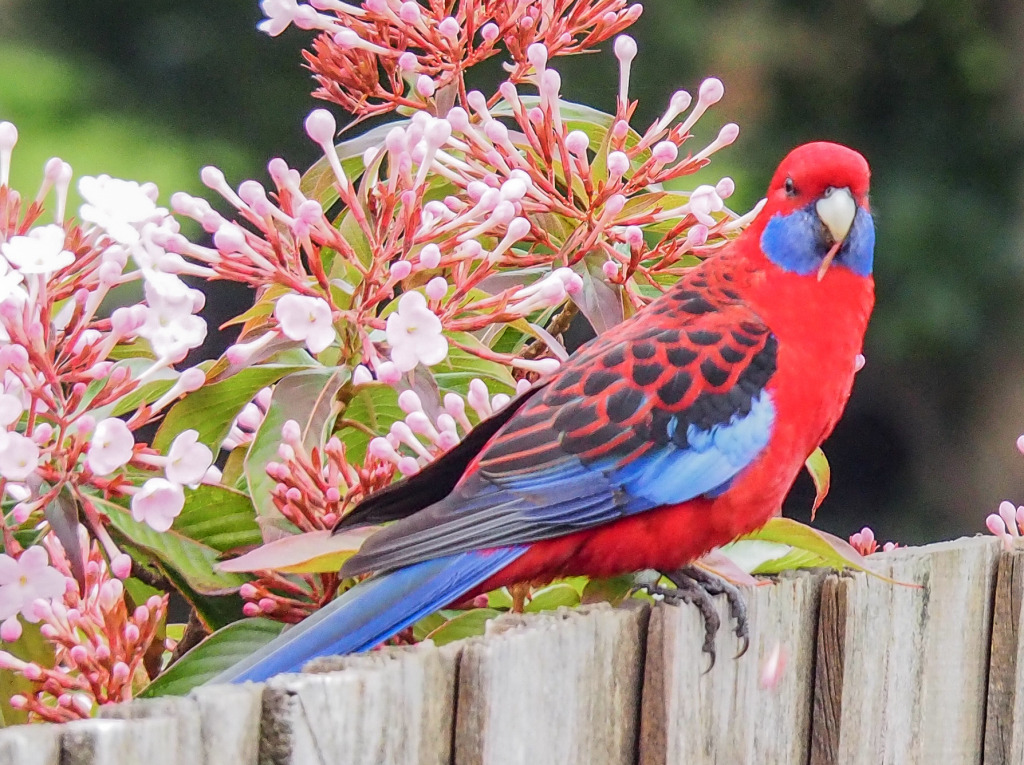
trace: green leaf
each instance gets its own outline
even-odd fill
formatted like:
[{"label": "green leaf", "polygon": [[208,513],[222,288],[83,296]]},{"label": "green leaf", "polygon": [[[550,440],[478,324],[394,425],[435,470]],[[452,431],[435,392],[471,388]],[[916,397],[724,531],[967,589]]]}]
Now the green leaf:
[{"label": "green leaf", "polygon": [[[871,573],[864,558],[848,543],[834,536],[788,518],[771,518],[761,529],[740,538],[744,540],[760,540],[786,545],[803,554],[799,556],[793,556],[790,560],[801,564],[797,566],[787,565],[785,568],[817,566],[829,567],[837,569],[850,568]],[[776,573],[786,569],[779,567],[779,561],[784,561],[789,553],[785,556],[766,562],[755,569],[754,573]]]},{"label": "green leaf", "polygon": [[146,524],[136,521],[127,510],[108,500],[92,498],[93,502],[102,508],[110,518],[113,529],[133,546],[147,552],[166,572],[175,571],[194,590],[203,595],[219,595],[237,591],[249,578],[236,574],[215,572],[214,566],[220,553],[214,548],[191,539],[174,528],[165,532],[156,531]]},{"label": "green leaf", "polygon": [[365,539],[377,531],[379,527],[368,526],[347,530],[336,534],[329,530],[316,531],[291,535],[267,543],[241,556],[218,564],[220,571],[237,572],[251,572],[263,570],[272,570],[287,573],[320,573],[337,572],[345,561],[358,551]]},{"label": "green leaf", "polygon": [[513,599],[507,587],[503,587],[487,593],[488,607],[506,611],[511,610],[513,606]]},{"label": "green leaf", "polygon": [[322,367],[295,372],[279,380],[276,386],[266,415],[245,456],[244,469],[250,496],[258,514],[273,517],[280,516],[271,499],[271,492],[276,483],[265,471],[266,463],[277,460],[282,427],[289,419],[299,423],[303,442],[307,449],[322,447],[332,427],[340,405],[336,400],[338,391],[349,380],[349,370],[343,367]]},{"label": "green leaf", "polygon": [[280,634],[284,627],[282,623],[263,618],[248,618],[221,628],[188,652],[150,684],[139,696],[146,697],[187,694],[192,689],[208,681],[264,646]]},{"label": "green leaf", "polygon": [[391,386],[380,383],[368,383],[358,387],[338,418],[336,434],[345,445],[347,458],[351,464],[362,464],[369,442],[373,437],[387,433],[392,423],[404,419],[405,414],[398,405],[398,393]]},{"label": "green leaf", "polygon": [[576,607],[580,604],[580,593],[572,585],[565,583],[556,583],[543,588],[536,591],[531,599],[524,609],[525,612],[537,612],[555,609],[562,606]]},{"label": "green leaf", "polygon": [[425,636],[439,646],[464,638],[478,636],[483,634],[487,622],[501,614],[501,612],[491,608],[478,608],[465,611],[445,623]]},{"label": "green leaf", "polygon": [[[492,394],[502,392],[512,394],[515,389],[515,380],[506,366],[493,361],[486,360],[459,348],[451,347],[447,359],[431,369],[438,386],[442,392],[455,392],[465,396],[468,392],[469,384],[473,378],[479,378],[484,381]],[[452,333],[451,337],[466,346],[484,348],[483,344],[472,335],[465,333]]]},{"label": "green leaf", "polygon": [[189,538],[203,543],[221,553],[231,550],[262,544],[262,536],[254,517],[255,513],[249,496],[239,491],[223,486],[200,485],[197,489],[187,492],[185,508],[173,524],[174,530]]},{"label": "green leaf", "polygon": [[440,612],[436,612],[416,622],[413,626],[413,638],[416,642],[420,642],[426,639],[427,635],[441,626],[447,621],[446,617]]},{"label": "green leaf", "polygon": [[591,579],[584,588],[581,597],[581,603],[587,604],[601,602],[608,602],[616,606],[628,597],[636,585],[634,574],[627,574],[614,577],[599,579]]},{"label": "green leaf", "polygon": [[829,463],[822,449],[818,446],[806,460],[805,466],[811,477],[816,489],[816,494],[811,513],[811,519],[813,522],[817,510],[829,492],[831,476]]},{"label": "green leaf", "polygon": [[303,368],[292,365],[273,365],[269,364],[245,369],[227,379],[205,386],[187,395],[169,410],[152,443],[153,447],[164,454],[176,436],[184,430],[195,429],[199,434],[198,440],[217,452],[221,442],[228,434],[231,424],[239,412],[261,389]]}]

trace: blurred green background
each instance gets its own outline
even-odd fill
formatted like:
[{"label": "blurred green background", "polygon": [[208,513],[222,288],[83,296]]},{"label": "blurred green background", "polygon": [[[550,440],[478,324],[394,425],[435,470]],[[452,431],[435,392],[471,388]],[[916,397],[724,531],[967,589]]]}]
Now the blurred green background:
[{"label": "blurred green background", "polygon": [[[833,468],[833,490],[819,517],[819,524],[844,536],[870,523],[879,538],[915,543],[984,530],[984,518],[1003,498],[1024,502],[1024,459],[1013,446],[1024,425],[1024,313],[1019,296],[1024,285],[1024,4],[1017,0],[872,0],[721,2],[651,0],[632,32],[640,46],[630,91],[641,103],[634,124],[646,128],[680,86],[693,90],[705,75],[717,75],[726,83],[726,99],[704,122],[709,129],[733,120],[743,128],[738,144],[714,158],[715,173],[737,179],[733,208],[745,210],[759,198],[776,163],[794,144],[821,138],[845,142],[866,153],[874,169],[872,204],[878,228],[877,262],[878,305],[867,343],[866,360],[845,418],[825,447]],[[276,40],[255,31],[261,14],[255,0],[122,0],[0,0],[0,119],[15,121],[22,135],[14,160],[13,185],[33,193],[44,161],[55,153],[72,163],[77,175],[102,173],[159,183],[164,204],[174,190],[200,191],[198,168],[217,163],[235,184],[248,177],[266,180],[265,161],[279,155],[300,169],[313,161],[316,152],[301,130],[303,116],[314,106],[311,80],[299,61],[310,35],[292,29]],[[566,97],[611,110],[618,78],[615,58],[609,51],[558,61]],[[812,490],[802,477],[786,511],[806,519]],[[245,295],[236,293],[216,302],[225,319]]]}]

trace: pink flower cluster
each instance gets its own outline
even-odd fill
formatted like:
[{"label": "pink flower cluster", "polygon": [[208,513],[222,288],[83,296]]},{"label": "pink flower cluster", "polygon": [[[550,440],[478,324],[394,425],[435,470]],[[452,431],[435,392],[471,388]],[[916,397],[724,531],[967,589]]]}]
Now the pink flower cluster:
[{"label": "pink flower cluster", "polygon": [[[51,535],[43,543],[55,566],[42,569],[34,558],[46,556],[43,547],[28,548],[19,561],[23,570],[45,575],[46,582],[30,579],[34,594],[41,595],[22,607],[23,613],[31,609],[32,622],[41,622],[41,634],[55,649],[55,659],[52,667],[24,661],[5,651],[0,651],[0,668],[12,670],[31,681],[33,692],[13,696],[10,701],[14,708],[27,710],[33,718],[54,722],[61,722],[89,717],[96,705],[131,700],[136,688],[147,683],[150,675],[146,663],[166,614],[168,596],[153,596],[130,611],[126,603],[124,585],[112,573],[98,545],[89,542],[83,533],[80,554],[86,560],[84,585],[80,586],[72,576],[70,564],[63,548]],[[63,597],[48,597],[51,578],[55,590],[58,578]],[[0,599],[6,585],[0,583]]]},{"label": "pink flower cluster", "polygon": [[292,0],[263,0],[261,6],[267,17],[259,27],[274,37],[293,24],[300,28],[322,30],[305,59],[321,87],[313,95],[335,102],[350,113],[364,117],[402,107],[439,109],[466,95],[465,70],[502,52],[502,44],[512,60],[509,81],[519,82],[529,73],[528,46],[543,43],[552,56],[582,53],[624,29],[641,16],[642,8],[638,3],[627,7],[627,0],[546,0],[462,0],[424,5],[412,0],[367,0],[360,6],[335,0],[312,0],[309,5]]},{"label": "pink flower cluster", "polygon": [[[11,123],[0,123],[0,310],[0,491],[14,502],[13,520],[20,525],[39,519],[41,511],[65,492],[113,557],[119,554],[104,529],[105,523],[93,499],[130,497],[133,515],[159,529],[166,529],[183,504],[182,485],[200,483],[213,460],[209,449],[182,434],[165,457],[135,439],[135,431],[148,424],[179,397],[202,386],[206,375],[197,367],[178,374],[173,365],[205,339],[206,323],[194,313],[203,307],[204,293],[187,287],[177,274],[195,272],[181,257],[163,250],[154,241],[177,230],[177,223],[155,203],[156,187],[101,176],[81,178],[78,189],[86,201],[79,212],[84,225],[63,224],[72,168],[56,158],[46,164],[42,188],[28,206],[6,182],[17,132]],[[137,280],[144,281],[145,302],[110,310],[107,299],[113,288]],[[55,223],[39,224],[43,202],[51,189],[55,190]],[[143,471],[163,470],[164,475],[136,483],[125,476],[127,467]],[[134,360],[119,360],[128,346],[137,349]],[[11,550],[10,529],[4,524],[5,542]]]},{"label": "pink flower cluster", "polygon": [[[420,108],[410,118],[377,129],[378,144],[359,139],[357,152],[335,145],[336,121],[326,110],[313,110],[305,129],[325,155],[304,179],[278,158],[267,165],[276,188],[270,191],[251,179],[232,189],[218,170],[206,167],[202,179],[238,210],[239,221],[227,221],[203,200],[177,193],[172,199],[173,209],[198,221],[213,237],[213,248],[196,245],[173,233],[159,238],[160,244],[221,276],[265,289],[227,358],[235,369],[255,364],[287,347],[301,345],[315,355],[336,347],[341,360],[368,365],[377,379],[390,383],[419,366],[430,367],[443,362],[453,348],[530,373],[545,374],[565,352],[531,320],[537,341],[547,346],[549,359],[496,351],[466,336],[523,319],[546,318],[570,301],[589,314],[595,307],[584,285],[591,265],[635,307],[658,295],[665,282],[725,239],[746,222],[724,208],[734,186],[729,178],[684,194],[658,191],[658,185],[694,173],[708,163],[708,156],[734,141],[739,129],[728,123],[708,146],[684,155],[680,152],[694,124],[723,96],[723,85],[713,77],[701,84],[696,100],[680,90],[664,114],[641,135],[629,126],[628,74],[636,45],[622,35],[615,43],[621,70],[618,113],[604,122],[581,123],[577,107],[560,99],[560,76],[547,64],[552,53],[544,42],[528,45],[522,82],[534,84],[539,95],[523,95],[510,77],[491,100],[476,90],[466,94],[441,117]],[[323,209],[336,198],[344,205],[336,220]]]},{"label": "pink flower cluster", "polygon": [[1012,550],[1024,531],[1024,506],[1016,507],[1010,501],[1004,501],[999,504],[998,513],[987,515],[986,520],[986,526],[990,533],[1001,539],[1005,550]]},{"label": "pink flower cluster", "polygon": [[[880,548],[872,530],[868,527],[864,527],[861,531],[853,534],[849,539],[851,546],[860,554],[866,556],[877,552]],[[893,542],[886,542],[880,547],[885,553],[901,546]]]}]

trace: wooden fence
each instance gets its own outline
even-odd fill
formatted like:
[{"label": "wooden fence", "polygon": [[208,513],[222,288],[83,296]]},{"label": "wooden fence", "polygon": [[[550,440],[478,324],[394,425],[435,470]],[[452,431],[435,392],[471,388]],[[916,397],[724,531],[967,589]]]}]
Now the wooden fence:
[{"label": "wooden fence", "polygon": [[[996,764],[1024,762],[1024,641],[1020,640],[1024,575],[1024,548],[1004,553],[996,539],[978,537],[872,556],[877,572],[921,588],[894,585],[862,574],[794,573],[748,593],[752,643],[744,657],[733,660],[737,640],[723,627],[718,637],[719,661],[709,673],[702,653],[703,627],[696,609],[634,602],[623,608],[598,606],[498,619],[485,636],[438,648],[423,646],[320,660],[304,674],[282,676],[262,685],[202,687],[185,698],[158,699],[105,708],[101,718],[58,726],[26,726],[0,731],[0,765],[303,765],[309,764],[464,765],[611,765],[849,763]],[[764,665],[781,648],[786,664],[774,684],[763,682]]]}]

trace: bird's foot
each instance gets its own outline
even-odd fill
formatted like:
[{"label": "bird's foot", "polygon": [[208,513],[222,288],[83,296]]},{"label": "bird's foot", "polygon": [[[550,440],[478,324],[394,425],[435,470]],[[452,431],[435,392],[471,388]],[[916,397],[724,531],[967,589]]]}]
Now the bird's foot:
[{"label": "bird's foot", "polygon": [[742,645],[735,658],[742,656],[749,648],[749,627],[745,600],[737,587],[723,579],[695,566],[688,566],[681,569],[663,574],[675,584],[674,588],[651,584],[642,586],[649,594],[662,596],[666,602],[676,605],[687,603],[696,607],[705,622],[705,639],[701,650],[710,657],[709,671],[714,666],[716,658],[715,637],[722,623],[714,602],[714,597],[724,593],[729,604],[730,616],[735,623],[734,633]]}]

